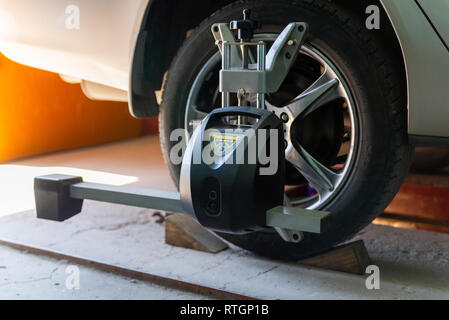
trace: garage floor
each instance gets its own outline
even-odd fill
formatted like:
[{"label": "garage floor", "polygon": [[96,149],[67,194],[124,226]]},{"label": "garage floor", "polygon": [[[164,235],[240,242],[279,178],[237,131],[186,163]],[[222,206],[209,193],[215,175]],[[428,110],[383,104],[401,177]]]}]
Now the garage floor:
[{"label": "garage floor", "polygon": [[[64,223],[58,223],[34,219],[33,176],[50,173],[62,173],[82,175],[88,181],[121,185],[127,184],[175,191],[161,156],[157,137],[147,137],[103,146],[41,157],[0,165],[0,191],[3,196],[0,205],[0,240],[7,240],[57,251],[182,281],[262,299],[432,299],[449,299],[449,235],[372,225],[360,233],[357,238],[363,239],[373,261],[380,269],[381,289],[367,290],[365,284],[366,276],[359,276],[305,267],[298,264],[267,260],[235,247],[215,255],[168,246],[164,242],[164,226],[150,210],[86,201],[83,213]],[[65,273],[72,263],[0,246],[0,298],[61,299],[204,299],[209,297],[173,289],[104,272],[79,265],[80,290],[70,290],[65,286],[70,273]]]}]

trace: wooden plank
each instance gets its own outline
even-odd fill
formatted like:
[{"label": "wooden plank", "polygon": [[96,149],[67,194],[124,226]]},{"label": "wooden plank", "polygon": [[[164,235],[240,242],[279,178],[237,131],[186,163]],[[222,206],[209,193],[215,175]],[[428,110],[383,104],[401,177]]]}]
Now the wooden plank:
[{"label": "wooden plank", "polygon": [[319,268],[355,274],[364,275],[367,267],[371,264],[369,256],[363,241],[361,240],[340,246],[315,256],[300,260],[300,264]]},{"label": "wooden plank", "polygon": [[402,187],[394,199],[385,211],[385,212],[398,215],[402,215],[408,217],[413,217],[431,220],[449,223],[449,188],[405,183]]},{"label": "wooden plank", "polygon": [[388,213],[383,213],[379,218],[375,219],[373,223],[378,225],[393,226],[391,227],[401,228],[422,230],[436,232],[445,233],[449,234],[449,222],[439,221],[438,220],[426,219],[415,217],[410,217],[403,215],[392,214]]},{"label": "wooden plank", "polygon": [[184,214],[170,214],[165,221],[165,239],[166,243],[174,246],[197,250],[212,253],[217,253],[228,248],[227,244],[215,235],[203,227],[198,223],[186,215]]},{"label": "wooden plank", "polygon": [[411,173],[407,176],[404,182],[406,184],[411,184],[425,186],[433,187],[437,187],[449,189],[449,172],[440,172],[438,173],[429,173],[425,174]]},{"label": "wooden plank", "polygon": [[[171,214],[165,218],[165,239],[167,244],[179,247],[191,249],[211,253],[216,253],[228,248],[226,243],[185,214]],[[304,259],[299,261],[300,264],[330,270],[362,275],[365,274],[366,268],[371,262],[364,244],[362,240],[354,242],[350,243],[335,248],[315,256]]]},{"label": "wooden plank", "polygon": [[399,227],[417,229],[421,229],[431,231],[448,233],[449,223],[449,173],[445,172],[441,172],[437,174],[433,173],[429,174],[409,174],[399,192],[380,218],[376,219],[374,223]]}]

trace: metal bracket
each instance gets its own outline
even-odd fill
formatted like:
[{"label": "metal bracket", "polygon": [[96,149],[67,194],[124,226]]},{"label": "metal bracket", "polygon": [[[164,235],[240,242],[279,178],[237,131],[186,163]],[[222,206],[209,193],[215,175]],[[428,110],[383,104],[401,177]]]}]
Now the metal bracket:
[{"label": "metal bracket", "polygon": [[[229,28],[228,24],[224,23],[219,23],[212,25],[211,30],[217,44],[225,42],[232,43],[237,43],[233,33]],[[238,68],[242,66],[241,54],[237,46],[232,46],[230,49],[230,59],[231,63],[230,68]],[[223,57],[223,48],[220,44],[218,47]]]},{"label": "metal bracket", "polygon": [[281,33],[272,46],[266,57],[267,65],[267,88],[268,92],[277,92],[285,79],[292,65],[297,57],[305,39],[305,36],[308,30],[308,24],[303,22],[295,22],[289,24]]},{"label": "metal bracket", "polygon": [[[244,68],[241,54],[238,49],[240,47],[255,45],[259,47],[264,46],[264,42],[236,42],[235,38],[232,32],[226,24],[216,24],[212,26],[212,32],[216,40],[223,57],[224,62],[223,64],[224,68],[220,71],[220,92],[230,92],[235,93],[242,89],[249,93],[257,93],[261,94],[270,93],[278,91],[298,55],[308,29],[307,23],[301,22],[295,22],[289,24],[281,33],[273,44],[267,55],[263,53],[263,57],[258,53],[258,69]],[[259,67],[261,63],[264,67]]]},{"label": "metal bracket", "polygon": [[[55,221],[64,221],[81,212],[84,199],[166,211],[181,213],[185,213],[181,204],[179,193],[124,186],[115,186],[83,182],[81,177],[62,175],[48,175],[35,178],[35,194],[37,217],[43,219]],[[311,211],[300,208],[281,206],[268,211],[266,217],[266,226],[284,229],[283,233],[293,232],[286,239],[287,241],[298,242],[294,235],[301,232],[321,233],[326,231],[329,225],[330,213],[315,211]]]}]

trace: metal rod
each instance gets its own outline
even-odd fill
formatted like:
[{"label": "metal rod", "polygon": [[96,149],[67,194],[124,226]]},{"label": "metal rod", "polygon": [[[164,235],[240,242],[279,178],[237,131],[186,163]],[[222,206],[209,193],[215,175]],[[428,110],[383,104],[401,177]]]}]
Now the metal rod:
[{"label": "metal rod", "polygon": [[296,207],[279,206],[275,208],[268,210],[266,216],[266,225],[268,226],[290,230],[314,233],[322,233],[328,230],[330,226],[331,214],[328,212],[307,210],[307,209]]},{"label": "metal rod", "polygon": [[266,44],[263,42],[259,42],[259,45],[257,46],[258,64],[258,70],[260,71],[264,71],[266,67]]},{"label": "metal rod", "polygon": [[223,92],[222,95],[222,107],[228,107],[229,105],[230,98],[230,94],[227,92]]},{"label": "metal rod", "polygon": [[[265,71],[266,65],[266,46],[265,42],[261,41],[257,47],[258,65],[258,71]],[[265,94],[263,93],[257,93],[257,108],[265,109]]]},{"label": "metal rod", "polygon": [[179,213],[184,213],[181,203],[179,194],[180,193],[124,186],[115,186],[83,182],[76,184],[70,186],[70,197],[78,199],[86,199],[111,203],[120,204],[164,211]]},{"label": "metal rod", "polygon": [[260,93],[258,93],[257,96],[257,108],[265,109],[265,95]]},{"label": "metal rod", "polygon": [[[223,54],[222,59],[222,69],[225,70],[229,70],[231,67],[231,59],[230,46],[228,42],[223,42],[222,45],[222,50]],[[222,107],[228,107],[229,105],[230,96],[229,92],[222,92]]]},{"label": "metal rod", "polygon": [[242,68],[244,69],[248,69],[248,63],[249,58],[248,53],[248,48],[244,43],[244,41],[242,41],[241,49],[242,57]]},{"label": "metal rod", "polygon": [[231,66],[231,59],[230,50],[230,46],[228,42],[223,42],[222,44],[223,48],[223,52],[222,69],[225,70],[229,70]]},{"label": "metal rod", "polygon": [[[114,186],[94,183],[82,182],[70,186],[70,197],[78,199],[85,199],[132,206],[157,210],[179,213],[186,213],[182,207],[179,193],[126,186]],[[286,228],[292,230],[317,233],[323,232],[327,227],[330,216],[329,212],[311,211],[300,208],[280,206],[267,211],[266,220],[266,226]]]},{"label": "metal rod", "polygon": [[[248,47],[244,43],[249,41],[245,39],[243,39],[239,42],[241,43],[242,63],[242,69],[246,70],[247,68],[248,70],[249,56],[249,52]],[[242,88],[237,95],[238,97],[238,106],[246,106],[247,104],[247,95],[243,88]],[[247,117],[238,115],[238,125],[242,125],[247,123]]]},{"label": "metal rod", "polygon": [[[179,193],[126,186],[115,186],[83,182],[71,185],[70,188],[70,197],[78,199],[86,199],[104,202],[127,205],[144,208],[179,213],[186,213],[182,207]],[[292,230],[316,233],[321,233],[327,229],[330,216],[329,212],[313,211],[307,210],[302,208],[279,206],[268,211],[266,215],[266,226],[285,228]]]}]

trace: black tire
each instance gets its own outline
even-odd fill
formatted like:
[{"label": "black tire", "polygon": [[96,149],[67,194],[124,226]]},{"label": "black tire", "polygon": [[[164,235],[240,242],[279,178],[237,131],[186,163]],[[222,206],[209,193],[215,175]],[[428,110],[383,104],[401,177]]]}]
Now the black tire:
[{"label": "black tire", "polygon": [[358,149],[353,169],[341,192],[324,209],[333,213],[333,230],[321,235],[307,234],[300,244],[285,243],[275,232],[260,232],[244,235],[221,234],[223,238],[241,247],[267,257],[294,260],[329,248],[350,238],[373,220],[390,202],[400,187],[409,169],[412,152],[408,142],[406,126],[406,93],[402,71],[395,66],[400,65],[378,33],[368,31],[363,20],[331,2],[318,0],[302,1],[285,0],[269,1],[258,0],[236,2],[222,9],[201,24],[186,41],[173,62],[166,81],[160,117],[160,128],[162,149],[173,179],[178,185],[180,168],[170,163],[168,156],[172,144],[169,139],[171,130],[184,127],[184,113],[189,90],[202,65],[217,51],[210,30],[212,23],[225,22],[241,17],[242,8],[251,8],[252,17],[262,22],[266,26],[278,26],[280,31],[289,21],[304,21],[309,23],[310,31],[307,42],[319,49],[337,66],[349,85],[357,106],[360,125],[360,133]]}]

